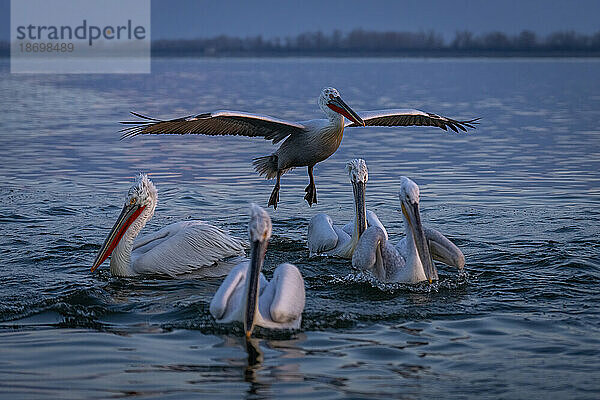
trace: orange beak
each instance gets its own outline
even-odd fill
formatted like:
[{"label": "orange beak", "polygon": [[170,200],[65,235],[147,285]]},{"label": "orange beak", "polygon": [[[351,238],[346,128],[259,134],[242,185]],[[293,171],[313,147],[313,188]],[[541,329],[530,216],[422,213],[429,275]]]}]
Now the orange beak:
[{"label": "orange beak", "polygon": [[141,206],[137,204],[129,205],[131,204],[126,204],[123,209],[120,215],[98,253],[94,262],[91,268],[91,272],[93,272],[110,256],[131,224],[135,221],[144,210],[146,206]]},{"label": "orange beak", "polygon": [[329,108],[345,117],[349,120],[361,126],[365,126],[365,124],[361,117],[355,112],[338,96],[330,100],[327,104]]}]

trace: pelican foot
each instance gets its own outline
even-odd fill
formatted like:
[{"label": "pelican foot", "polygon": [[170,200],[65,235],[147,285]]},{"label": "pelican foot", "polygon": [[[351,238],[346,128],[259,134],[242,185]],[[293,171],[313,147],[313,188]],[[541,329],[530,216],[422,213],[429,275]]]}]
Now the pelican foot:
[{"label": "pelican foot", "polygon": [[305,189],[306,194],[304,197],[307,202],[308,202],[309,206],[312,206],[312,204],[317,204],[316,187],[314,184],[309,184]]},{"label": "pelican foot", "polygon": [[273,190],[271,194],[269,199],[268,206],[273,206],[276,210],[279,199],[279,192],[280,186],[278,185],[276,185]]}]

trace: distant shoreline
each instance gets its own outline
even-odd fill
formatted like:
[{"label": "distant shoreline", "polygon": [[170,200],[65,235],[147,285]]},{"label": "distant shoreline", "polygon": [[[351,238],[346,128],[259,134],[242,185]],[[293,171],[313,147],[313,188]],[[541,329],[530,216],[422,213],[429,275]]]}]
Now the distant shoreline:
[{"label": "distant shoreline", "polygon": [[[156,59],[167,58],[211,59],[228,58],[331,58],[395,58],[399,59],[404,58],[516,58],[600,58],[600,51],[480,51],[456,51],[452,50],[381,52],[347,52],[343,51],[335,52],[232,52],[209,53],[201,51],[152,51],[151,57]],[[0,52],[0,59],[10,59],[10,50],[2,48]]]},{"label": "distant shoreline", "polygon": [[[313,58],[317,57],[342,58],[450,58],[593,58],[600,57],[600,31],[591,35],[584,35],[571,31],[560,31],[541,37],[530,31],[523,31],[516,35],[510,35],[500,32],[491,32],[479,35],[466,31],[456,32],[454,39],[450,41],[444,40],[442,36],[433,31],[421,32],[381,32],[356,29],[346,33],[335,31],[329,35],[319,32],[305,32],[294,37],[276,38],[264,38],[260,36],[239,38],[224,35],[208,38],[155,40],[151,41],[151,56],[158,58],[174,57],[181,58],[279,58],[300,57]],[[10,57],[9,41],[0,41],[0,57]]]},{"label": "distant shoreline", "polygon": [[260,36],[242,38],[223,35],[211,38],[156,40],[152,42],[152,56],[157,57],[334,57],[353,57],[446,58],[483,57],[487,58],[526,57],[600,57],[600,32],[592,35],[584,35],[571,31],[560,31],[541,37],[530,31],[523,31],[516,35],[510,35],[500,32],[490,32],[479,36],[467,31],[456,32],[454,40],[448,41],[434,31],[408,32],[380,32],[355,29],[346,33],[338,31],[328,34],[321,32],[306,32],[293,37],[267,39]]},{"label": "distant shoreline", "polygon": [[227,52],[208,54],[204,52],[193,51],[183,52],[161,51],[152,51],[152,58],[600,58],[600,51],[591,52],[585,51],[538,51],[534,52],[528,51],[420,51],[386,52]]}]

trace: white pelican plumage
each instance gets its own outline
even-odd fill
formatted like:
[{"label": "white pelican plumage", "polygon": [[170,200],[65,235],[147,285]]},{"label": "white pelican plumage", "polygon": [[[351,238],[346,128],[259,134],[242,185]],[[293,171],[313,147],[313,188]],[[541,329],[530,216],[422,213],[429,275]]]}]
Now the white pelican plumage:
[{"label": "white pelican plumage", "polygon": [[206,270],[229,257],[244,256],[244,246],[240,240],[232,237],[218,228],[200,221],[183,221],[171,224],[150,235],[135,239],[139,233],[154,214],[158,196],[156,188],[146,174],[140,174],[129,191],[121,213],[99,251],[91,269],[92,273],[110,256],[110,270],[112,275],[126,277],[144,274],[160,274],[172,276],[194,272],[200,269]]},{"label": "white pelican plumage", "polygon": [[249,231],[251,246],[250,261],[239,264],[232,270],[222,283],[210,303],[210,312],[218,323],[243,322],[245,334],[249,338],[255,325],[273,329],[296,329],[300,327],[302,313],[305,303],[305,291],[303,278],[299,270],[293,265],[288,263],[280,264],[275,270],[271,282],[267,281],[261,271],[269,239],[271,235],[271,221],[268,213],[257,205],[252,204]]},{"label": "white pelican plumage", "polygon": [[366,209],[365,194],[365,190],[368,179],[368,171],[366,163],[363,159],[353,159],[346,164],[346,170],[349,175],[353,188],[355,208],[355,216],[354,221],[347,224],[341,228],[334,226],[331,218],[326,214],[317,214],[311,219],[308,229],[308,246],[311,255],[327,255],[350,259],[358,242],[359,238],[368,226],[379,226],[387,239],[387,232],[375,213]]},{"label": "white pelican plumage", "polygon": [[461,121],[413,109],[397,109],[370,111],[355,113],[341,98],[340,94],[335,88],[327,87],[322,90],[318,100],[318,106],[328,118],[297,122],[292,122],[267,116],[236,111],[223,110],[168,120],[162,120],[131,112],[144,120],[121,122],[134,125],[121,130],[123,138],[146,134],[194,134],[217,135],[237,135],[253,137],[262,137],[276,144],[285,139],[277,151],[267,156],[255,158],[253,163],[256,171],[267,179],[276,178],[276,183],[270,197],[268,205],[276,208],[279,200],[280,179],[283,174],[296,167],[307,167],[310,183],[305,189],[305,198],[310,205],[317,202],[316,189],[313,173],[314,165],[333,155],[341,143],[345,127],[376,126],[406,126],[413,125],[438,127],[445,130],[449,128],[456,132],[475,127],[477,119]]},{"label": "white pelican plumage", "polygon": [[459,269],[463,269],[465,261],[463,253],[452,242],[439,232],[433,229],[424,228],[421,222],[419,210],[419,188],[416,183],[406,177],[402,177],[399,195],[405,228],[406,237],[400,241],[396,247],[389,243],[383,231],[377,226],[369,227],[361,236],[352,257],[352,266],[358,269],[369,271],[382,282],[397,282],[416,283],[422,281],[427,281],[431,282],[438,279],[437,271],[432,258]]}]

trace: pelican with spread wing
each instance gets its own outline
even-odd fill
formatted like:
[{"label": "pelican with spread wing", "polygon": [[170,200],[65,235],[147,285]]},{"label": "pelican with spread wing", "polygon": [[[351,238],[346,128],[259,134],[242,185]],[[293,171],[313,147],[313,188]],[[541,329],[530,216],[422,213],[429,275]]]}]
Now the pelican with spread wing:
[{"label": "pelican with spread wing", "polygon": [[110,270],[112,275],[126,277],[148,274],[156,274],[172,276],[196,272],[203,272],[209,275],[223,275],[229,270],[221,271],[217,264],[235,256],[244,256],[245,252],[242,241],[233,237],[216,227],[201,221],[183,221],[171,224],[152,234],[136,239],[139,233],[152,217],[157,203],[158,193],[152,181],[144,174],[140,174],[129,191],[121,213],[99,251],[91,269],[92,273],[110,256]]},{"label": "pelican with spread wing", "polygon": [[276,208],[279,200],[280,180],[282,175],[293,168],[308,167],[309,184],[305,189],[305,198],[310,205],[317,203],[316,188],[313,173],[314,166],[334,154],[340,145],[345,127],[382,126],[434,126],[445,130],[464,131],[475,126],[477,119],[459,121],[434,114],[412,109],[397,109],[361,112],[355,112],[343,101],[339,93],[335,88],[327,87],[322,90],[318,100],[318,105],[327,118],[298,122],[291,122],[267,116],[235,111],[218,111],[168,120],[162,120],[132,113],[141,119],[137,121],[124,121],[128,126],[121,130],[123,138],[146,134],[194,134],[217,135],[238,135],[252,137],[262,137],[276,144],[283,141],[279,148],[271,155],[255,158],[253,162],[255,170],[267,179],[276,178],[276,183],[269,200],[268,205]]}]

